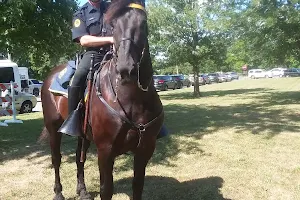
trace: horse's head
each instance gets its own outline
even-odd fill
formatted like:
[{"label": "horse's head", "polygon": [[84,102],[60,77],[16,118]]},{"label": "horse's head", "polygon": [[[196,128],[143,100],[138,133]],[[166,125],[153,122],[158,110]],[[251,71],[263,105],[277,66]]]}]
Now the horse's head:
[{"label": "horse's head", "polygon": [[145,48],[148,48],[147,37],[147,19],[146,12],[143,6],[141,1],[133,0],[114,0],[110,6],[106,16],[106,20],[110,21],[114,28],[114,32],[115,50],[117,58],[117,64],[116,69],[118,74],[120,74],[121,78],[125,79],[133,77],[137,78],[138,69],[144,55]]}]

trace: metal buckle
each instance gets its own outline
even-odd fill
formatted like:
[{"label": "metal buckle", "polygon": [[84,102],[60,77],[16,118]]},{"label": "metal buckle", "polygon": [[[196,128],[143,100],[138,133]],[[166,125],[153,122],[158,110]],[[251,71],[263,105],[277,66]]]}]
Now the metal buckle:
[{"label": "metal buckle", "polygon": [[145,132],[146,129],[144,125],[143,124],[139,124],[139,128],[138,126],[140,132]]}]

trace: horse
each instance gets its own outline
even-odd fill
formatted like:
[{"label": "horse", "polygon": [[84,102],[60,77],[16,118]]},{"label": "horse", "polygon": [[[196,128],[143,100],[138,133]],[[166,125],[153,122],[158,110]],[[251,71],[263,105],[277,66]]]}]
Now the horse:
[{"label": "horse", "polygon": [[[108,200],[112,198],[113,194],[113,169],[114,161],[116,157],[130,151],[134,156],[134,175],[132,183],[133,195],[133,200],[138,200],[142,199],[142,195],[144,183],[146,167],[155,149],[157,136],[162,126],[164,118],[163,106],[154,86],[153,78],[153,71],[149,49],[148,36],[147,15],[145,10],[141,1],[137,0],[114,0],[108,9],[105,18],[106,22],[112,24],[114,31],[113,35],[115,43],[112,58],[103,64],[100,71],[95,76],[89,99],[90,106],[89,119],[88,121],[92,132],[92,140],[96,146],[97,150],[99,171],[100,173],[100,196],[102,200]],[[52,163],[55,173],[55,177],[54,190],[55,194],[54,199],[59,200],[64,199],[62,192],[62,185],[60,181],[61,149],[60,151],[62,134],[58,130],[64,121],[68,117],[67,104],[68,102],[66,96],[56,96],[48,90],[55,75],[65,69],[66,65],[61,65],[54,68],[44,82],[41,93],[45,127],[40,138],[50,137]],[[86,159],[85,155],[90,145],[91,141],[85,137],[78,137],[76,154],[77,174],[77,193],[81,199],[92,199],[86,188],[84,178],[84,163]],[[84,159],[80,160],[82,154]]]}]

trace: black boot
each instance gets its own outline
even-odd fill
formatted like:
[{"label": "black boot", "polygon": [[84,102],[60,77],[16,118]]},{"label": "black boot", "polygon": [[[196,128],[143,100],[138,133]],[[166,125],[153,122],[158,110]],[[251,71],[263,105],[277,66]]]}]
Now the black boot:
[{"label": "black boot", "polygon": [[82,98],[81,89],[81,87],[77,87],[69,86],[68,91],[68,111],[69,115],[67,119],[64,122],[58,131],[67,135],[74,136],[81,136],[83,135],[82,130],[82,113],[80,109],[79,103]]}]

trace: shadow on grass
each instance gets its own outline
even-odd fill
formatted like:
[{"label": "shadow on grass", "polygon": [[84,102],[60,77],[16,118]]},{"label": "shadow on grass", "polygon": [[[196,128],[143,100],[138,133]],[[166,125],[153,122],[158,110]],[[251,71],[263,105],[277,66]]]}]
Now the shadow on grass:
[{"label": "shadow on grass", "polygon": [[[178,199],[195,200],[230,200],[224,198],[220,191],[223,185],[224,180],[220,177],[211,177],[200,179],[195,179],[190,181],[180,182],[172,177],[150,176],[145,176],[145,184],[143,192],[143,200],[174,200]],[[132,178],[126,178],[115,182],[115,194],[120,194],[122,193],[132,197],[132,190],[131,186],[132,182]],[[92,192],[92,196],[97,196],[100,192]]]},{"label": "shadow on grass", "polygon": [[[248,90],[234,90],[222,91],[221,94],[217,91],[215,94],[224,95],[235,94],[256,93],[255,99],[258,100],[251,104],[235,104],[231,106],[217,106],[169,104],[164,107],[165,111],[165,123],[169,130],[171,136],[158,140],[156,150],[149,164],[160,164],[172,166],[168,158],[175,158],[181,152],[186,154],[190,154],[196,151],[204,153],[200,145],[192,140],[178,139],[178,136],[187,138],[200,139],[203,135],[210,134],[223,129],[230,128],[234,128],[238,134],[246,131],[250,131],[254,134],[258,134],[264,131],[268,131],[270,138],[284,131],[298,132],[299,128],[300,117],[296,114],[287,112],[282,105],[287,104],[295,104],[299,103],[300,96],[298,92],[273,92],[261,88]],[[17,124],[7,127],[0,127],[0,164],[4,161],[16,159],[25,157],[35,152],[36,156],[50,155],[50,148],[48,144],[43,145],[36,143],[42,129],[43,125],[42,119],[25,120],[23,124]],[[62,152],[63,156],[68,156],[67,162],[75,162],[75,152],[77,144],[76,138],[63,136],[62,145]],[[124,156],[126,163],[122,166],[118,166],[116,170],[128,170],[132,168],[133,156]],[[95,146],[92,144],[89,152],[96,154]],[[180,98],[188,98],[185,93],[179,93],[175,95],[184,95]]]}]

